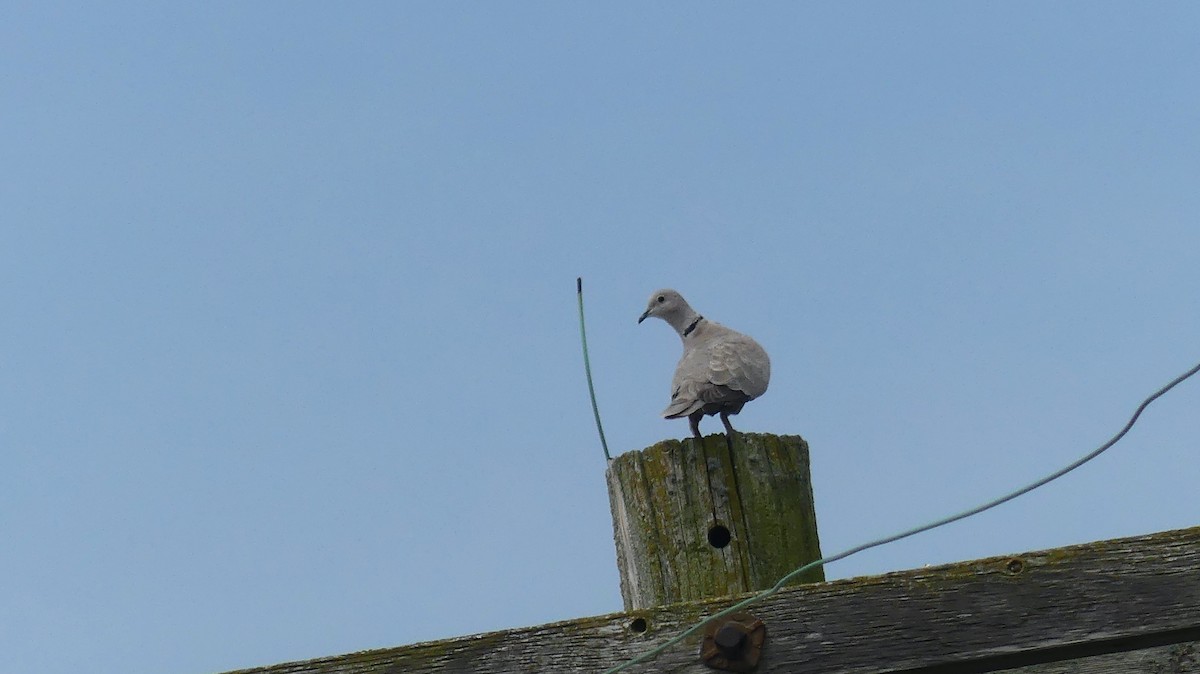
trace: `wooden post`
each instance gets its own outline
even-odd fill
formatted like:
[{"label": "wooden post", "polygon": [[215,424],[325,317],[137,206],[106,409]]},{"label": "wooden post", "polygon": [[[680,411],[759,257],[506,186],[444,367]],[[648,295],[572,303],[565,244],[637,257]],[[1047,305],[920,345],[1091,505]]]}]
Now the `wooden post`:
[{"label": "wooden post", "polygon": [[[611,462],[607,474],[623,601],[626,611],[766,589],[792,569],[821,557],[811,486],[807,443],[800,437],[735,432],[731,448],[724,435],[709,435],[702,442],[694,439],[664,441],[640,451],[626,453]],[[824,581],[823,569],[817,567],[796,582]]]}]

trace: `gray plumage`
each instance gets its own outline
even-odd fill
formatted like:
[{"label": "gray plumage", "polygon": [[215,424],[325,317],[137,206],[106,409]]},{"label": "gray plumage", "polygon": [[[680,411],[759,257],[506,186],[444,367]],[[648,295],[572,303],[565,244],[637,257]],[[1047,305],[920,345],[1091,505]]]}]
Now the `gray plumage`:
[{"label": "gray plumage", "polygon": [[740,412],[745,403],[762,395],[767,389],[770,376],[770,363],[768,355],[754,339],[700,316],[675,290],[664,289],[653,293],[645,311],[638,320],[639,324],[648,317],[662,318],[679,334],[683,344],[683,354],[677,366],[672,383],[671,404],[662,412],[665,418],[688,417],[693,435],[700,439],[698,424],[702,416],[719,414],[729,436],[734,432],[728,417]]}]

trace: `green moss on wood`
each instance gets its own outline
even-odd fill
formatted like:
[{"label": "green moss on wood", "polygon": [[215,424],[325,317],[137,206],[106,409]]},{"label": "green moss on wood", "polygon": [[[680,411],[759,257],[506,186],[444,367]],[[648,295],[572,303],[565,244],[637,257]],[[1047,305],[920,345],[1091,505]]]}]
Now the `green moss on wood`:
[{"label": "green moss on wood", "polygon": [[[820,557],[808,462],[808,446],[800,436],[737,434],[731,451],[723,435],[712,435],[702,440],[662,441],[640,452],[631,452],[616,459],[610,466],[609,479],[622,580],[622,592],[627,609],[722,596],[770,587],[782,576],[797,567]],[[729,546],[718,550],[707,543],[708,530],[716,523],[726,527],[733,538]],[[823,580],[822,568],[807,572],[797,583]]]}]

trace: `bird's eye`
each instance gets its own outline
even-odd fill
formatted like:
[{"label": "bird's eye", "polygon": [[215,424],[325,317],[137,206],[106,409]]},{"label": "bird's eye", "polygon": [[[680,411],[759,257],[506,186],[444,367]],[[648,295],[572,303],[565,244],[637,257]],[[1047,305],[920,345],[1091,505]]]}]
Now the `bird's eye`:
[{"label": "bird's eye", "polygon": [[660,295],[661,296],[658,296],[656,301],[659,303],[663,303],[665,301],[665,297]]}]

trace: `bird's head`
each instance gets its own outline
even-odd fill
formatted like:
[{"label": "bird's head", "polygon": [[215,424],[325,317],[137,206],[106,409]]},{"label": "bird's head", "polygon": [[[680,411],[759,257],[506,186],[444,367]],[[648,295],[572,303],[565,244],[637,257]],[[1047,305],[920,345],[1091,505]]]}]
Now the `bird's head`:
[{"label": "bird's head", "polygon": [[670,289],[661,289],[651,295],[646,310],[638,319],[638,324],[649,317],[656,317],[664,320],[670,324],[674,325],[687,315],[693,313],[690,307],[684,299],[677,291]]}]

